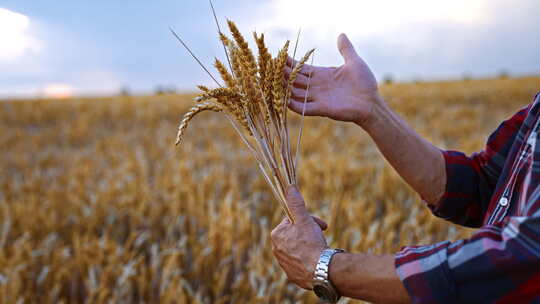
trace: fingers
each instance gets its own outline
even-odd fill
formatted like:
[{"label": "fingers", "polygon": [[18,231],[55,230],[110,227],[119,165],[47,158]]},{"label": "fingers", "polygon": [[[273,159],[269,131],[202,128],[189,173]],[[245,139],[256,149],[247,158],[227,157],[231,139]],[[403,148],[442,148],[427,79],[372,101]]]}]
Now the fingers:
[{"label": "fingers", "polygon": [[286,201],[289,208],[295,219],[299,222],[305,221],[310,217],[309,213],[306,208],[304,200],[302,196],[295,185],[292,185],[287,188],[286,193]]},{"label": "fingers", "polygon": [[324,116],[325,111],[323,109],[320,103],[318,102],[308,102],[304,104],[304,102],[302,101],[298,101],[294,99],[290,99],[289,101],[289,105],[288,105],[291,110],[301,115],[305,109],[304,115],[309,116]]},{"label": "fingers", "polygon": [[[299,73],[300,74],[302,74],[306,76],[309,76],[310,74],[315,72],[315,67],[311,65],[305,63]],[[291,69],[298,64],[298,60],[294,60],[290,57],[288,57],[287,60],[287,67],[289,67]]]},{"label": "fingers", "polygon": [[276,226],[271,232],[270,236],[271,236],[272,243],[273,247],[275,245],[274,243],[277,239],[282,231],[282,230],[286,229],[287,226],[290,225],[290,222],[288,218],[284,218],[279,225]]},{"label": "fingers", "polygon": [[[281,223],[272,230],[271,234],[271,238],[272,240],[282,231],[280,230],[286,229],[286,228],[288,224],[289,226],[290,222],[287,218],[283,219]],[[327,229],[328,228],[328,224],[323,220],[318,217],[314,216],[311,216],[312,218],[315,222],[323,231]],[[272,245],[274,246],[273,242]]]},{"label": "fingers", "polygon": [[321,229],[322,230],[324,231],[328,228],[328,224],[323,220],[315,216],[312,216],[313,220],[318,224]]},{"label": "fingers", "polygon": [[[313,81],[313,80],[308,74],[308,76],[299,73],[297,75],[293,85],[297,87],[303,88],[307,88],[308,84],[309,83]],[[285,76],[288,81],[289,77],[289,76],[292,72],[292,68],[288,67],[286,67],[284,71],[285,72]]]},{"label": "fingers", "polygon": [[314,100],[314,91],[311,87],[309,91],[305,89],[292,87],[291,90],[291,98],[295,99],[295,100],[303,102],[306,98],[307,96],[307,100],[310,101]]},{"label": "fingers", "polygon": [[339,51],[346,62],[349,62],[358,58],[359,57],[356,52],[352,44],[348,38],[345,34],[340,34],[338,38],[338,43],[337,41]]}]

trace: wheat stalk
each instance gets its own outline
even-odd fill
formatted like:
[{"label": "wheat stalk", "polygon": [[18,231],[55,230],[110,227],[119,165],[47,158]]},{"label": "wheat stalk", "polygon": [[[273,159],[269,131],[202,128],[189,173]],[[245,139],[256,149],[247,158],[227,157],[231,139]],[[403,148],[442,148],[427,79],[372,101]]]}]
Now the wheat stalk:
[{"label": "wheat stalk", "polygon": [[[307,93],[304,97],[304,98],[301,117],[300,128],[297,140],[296,151],[295,162],[294,160],[295,173],[296,174],[299,167],[299,155],[301,139],[303,134],[304,123],[306,106],[308,97]],[[309,73],[306,90],[308,93],[311,85],[311,81],[312,73]],[[313,55],[311,58],[311,65],[313,65],[314,57]],[[294,81],[293,82],[289,82],[290,87]],[[297,178],[295,174],[295,180]]]},{"label": "wheat stalk", "polygon": [[[221,32],[212,3],[210,3],[215,18],[219,36],[224,48],[229,64],[229,70],[219,59],[215,58],[214,65],[226,85],[215,89],[210,89],[204,86],[198,86],[202,93],[194,99],[200,103],[191,109],[183,118],[179,128],[177,139],[178,143],[190,120],[198,113],[205,110],[212,110],[218,112],[224,112],[234,128],[255,158],[266,181],[270,186],[274,195],[290,220],[294,223],[294,218],[285,201],[285,189],[292,184],[296,184],[297,179],[295,168],[298,160],[293,159],[293,154],[298,158],[299,141],[298,141],[295,155],[291,150],[287,120],[287,103],[290,93],[290,88],[305,62],[313,55],[314,50],[308,51],[294,68],[289,81],[285,81],[284,69],[286,64],[290,41],[286,42],[273,59],[265,43],[263,34],[259,35],[254,32],[253,37],[257,46],[258,52],[257,60],[243,35],[233,21],[227,20],[232,39]],[[190,51],[191,56],[196,59],[204,70],[212,77],[195,55]],[[188,47],[175,35],[186,48]],[[298,37],[295,46],[295,54],[298,41]]]}]

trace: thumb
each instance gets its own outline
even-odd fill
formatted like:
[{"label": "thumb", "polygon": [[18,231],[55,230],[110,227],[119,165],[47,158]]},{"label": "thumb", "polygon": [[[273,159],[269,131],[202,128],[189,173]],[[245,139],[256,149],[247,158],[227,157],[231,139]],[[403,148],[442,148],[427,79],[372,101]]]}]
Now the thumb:
[{"label": "thumb", "polygon": [[325,231],[328,227],[328,224],[323,220],[318,217],[314,216],[312,216],[313,220],[318,224],[321,229],[321,230]]},{"label": "thumb", "polygon": [[352,44],[346,35],[342,33],[342,34],[339,35],[337,43],[338,44],[338,48],[340,52],[346,63],[359,57],[355,50]]},{"label": "thumb", "polygon": [[295,185],[290,185],[286,191],[286,198],[287,204],[291,212],[297,221],[302,221],[310,216],[306,208],[304,200],[302,196]]}]

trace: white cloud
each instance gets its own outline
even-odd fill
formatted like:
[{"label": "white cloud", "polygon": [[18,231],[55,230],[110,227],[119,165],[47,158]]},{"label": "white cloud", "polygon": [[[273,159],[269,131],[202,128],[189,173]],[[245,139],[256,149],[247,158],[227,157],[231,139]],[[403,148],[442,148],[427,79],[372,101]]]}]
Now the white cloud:
[{"label": "white cloud", "polygon": [[406,1],[398,0],[343,0],[339,1],[317,0],[277,0],[269,3],[269,7],[265,11],[267,18],[257,26],[261,29],[268,32],[295,33],[300,27],[306,32],[313,32],[318,39],[325,40],[330,37],[335,38],[340,32],[347,32],[351,37],[360,38],[378,37],[393,33],[400,32],[412,25],[425,25],[446,23],[467,24],[477,24],[486,20],[487,5],[490,4],[485,0],[455,0],[451,1],[411,0]]},{"label": "white cloud", "polygon": [[[59,27],[53,23],[34,20],[25,15],[2,8],[0,8],[0,72],[0,98],[13,97],[18,97],[22,98],[34,96],[51,97],[68,97],[73,95],[108,94],[116,94],[123,83],[117,73],[111,67],[105,66],[97,59],[96,50],[84,40],[80,40],[71,30]],[[79,60],[84,56],[85,60]]]},{"label": "white cloud", "polygon": [[360,54],[366,59],[379,77],[391,73],[404,80],[418,77],[437,78],[460,77],[462,73],[471,71],[480,75],[493,75],[502,68],[508,68],[511,72],[522,73],[539,70],[537,61],[523,55],[538,50],[540,41],[535,29],[540,23],[534,13],[539,7],[537,0],[525,0],[514,2],[499,0],[454,0],[450,1],[416,0],[335,0],[274,0],[266,3],[256,16],[243,16],[242,28],[254,28],[265,33],[273,52],[287,39],[294,40],[298,29],[302,29],[300,48],[301,54],[309,48],[317,47],[315,62],[319,65],[340,65],[342,60],[336,48],[336,37],[343,32],[347,34]]},{"label": "white cloud", "polygon": [[40,51],[40,44],[36,38],[32,37],[29,31],[30,23],[30,19],[25,15],[2,8],[0,8],[0,38],[2,41],[2,45],[0,48],[0,61],[11,61],[19,58],[29,52],[34,53]]},{"label": "white cloud", "polygon": [[274,53],[282,45],[285,39],[295,40],[298,29],[303,30],[298,52],[301,54],[313,47],[317,48],[315,59],[316,64],[325,65],[339,65],[342,61],[334,45],[339,33],[346,33],[366,60],[380,61],[383,56],[400,56],[403,61],[411,62],[408,57],[420,57],[429,52],[432,59],[439,34],[454,36],[452,30],[466,33],[468,29],[484,26],[494,18],[488,0],[462,0],[444,1],[422,0],[338,0],[334,1],[322,0],[274,0],[265,4],[260,10],[257,18],[243,16],[242,28],[253,28],[265,33],[269,45]]}]

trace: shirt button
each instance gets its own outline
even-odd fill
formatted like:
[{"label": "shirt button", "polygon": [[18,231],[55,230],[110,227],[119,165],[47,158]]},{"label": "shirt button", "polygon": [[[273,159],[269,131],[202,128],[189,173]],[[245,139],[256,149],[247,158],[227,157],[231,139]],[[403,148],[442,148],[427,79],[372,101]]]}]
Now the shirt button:
[{"label": "shirt button", "polygon": [[500,205],[503,206],[503,207],[508,205],[508,199],[506,197],[502,197],[499,202]]}]

